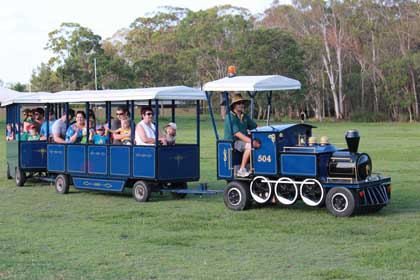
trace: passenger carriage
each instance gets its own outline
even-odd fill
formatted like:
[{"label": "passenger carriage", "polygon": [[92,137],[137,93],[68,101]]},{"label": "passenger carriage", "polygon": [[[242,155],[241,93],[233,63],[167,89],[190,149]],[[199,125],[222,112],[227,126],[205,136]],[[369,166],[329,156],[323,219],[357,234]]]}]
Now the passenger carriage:
[{"label": "passenger carriage", "polygon": [[[251,206],[253,202],[260,204],[278,203],[288,206],[301,199],[308,206],[317,207],[326,205],[328,211],[334,215],[343,217],[352,215],[360,210],[377,211],[389,203],[391,195],[391,179],[378,174],[372,174],[372,163],[368,154],[357,152],[360,137],[357,131],[348,131],[345,137],[348,145],[348,149],[341,149],[326,142],[324,137],[324,143],[314,143],[311,137],[314,126],[305,123],[277,125],[270,125],[270,113],[272,93],[276,91],[300,89],[300,82],[283,76],[275,75],[268,76],[238,76],[228,77],[205,84],[204,89],[206,93],[214,131],[217,141],[217,177],[227,181],[224,193],[224,203],[231,210],[243,210]],[[249,167],[252,173],[248,178],[241,178],[236,176],[236,171],[242,159],[242,154],[234,149],[233,141],[220,139],[217,131],[210,98],[214,92],[220,92],[223,96],[225,104],[229,104],[229,92],[247,92],[251,100],[251,112],[253,112],[255,95],[262,92],[267,93],[268,113],[267,126],[259,127],[251,131],[251,139],[260,143],[259,149],[252,147]],[[231,114],[227,113],[226,117],[232,126]]]},{"label": "passenger carriage", "polygon": [[161,102],[169,102],[171,106],[171,121],[176,122],[175,107],[175,101],[189,102],[194,104],[196,111],[196,142],[189,144],[177,144],[173,146],[164,146],[159,144],[157,132],[155,145],[98,145],[89,143],[83,144],[61,144],[44,141],[33,141],[27,142],[18,140],[8,144],[8,164],[17,172],[9,174],[16,178],[17,185],[23,185],[26,173],[35,170],[47,173],[44,178],[53,178],[57,192],[64,194],[69,192],[69,187],[72,183],[75,188],[82,189],[116,192],[121,192],[126,188],[132,188],[133,197],[139,202],[143,202],[149,199],[151,192],[170,191],[175,197],[182,198],[188,193],[196,193],[201,194],[216,193],[205,188],[194,190],[187,190],[187,182],[198,181],[200,177],[200,125],[199,102],[206,99],[204,92],[191,88],[182,86],[138,89],[92,91],[65,91],[53,94],[34,94],[20,98],[16,98],[2,104],[7,106],[8,122],[20,122],[20,110],[24,104],[45,105],[48,120],[48,109],[55,108],[59,115],[66,113],[71,106],[83,107],[86,113],[86,119],[89,120],[90,108],[92,104],[101,104],[105,107],[107,124],[111,127],[111,116],[112,106],[119,104],[124,104],[128,107],[131,121],[131,142],[134,143],[135,115],[139,115],[134,109],[140,101],[153,107],[156,130],[159,131],[159,110]]}]

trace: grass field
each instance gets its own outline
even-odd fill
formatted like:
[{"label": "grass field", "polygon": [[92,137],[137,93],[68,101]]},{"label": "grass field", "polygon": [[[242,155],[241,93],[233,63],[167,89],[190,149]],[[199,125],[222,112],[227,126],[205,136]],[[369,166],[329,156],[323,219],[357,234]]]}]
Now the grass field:
[{"label": "grass field", "polygon": [[[225,208],[222,195],[201,197],[192,195],[183,200],[172,200],[169,195],[154,195],[149,203],[136,203],[129,193],[120,195],[81,191],[72,189],[69,195],[56,195],[53,185],[29,182],[22,188],[15,187],[13,180],[6,180],[4,136],[0,139],[0,279],[420,279],[420,124],[374,123],[376,124],[344,123],[319,123],[313,133],[318,136],[328,135],[332,143],[345,147],[344,132],[357,127],[362,135],[359,150],[369,153],[373,160],[373,169],[392,177],[392,200],[390,205],[378,213],[348,218],[335,218],[324,209],[313,209],[299,203],[289,208],[282,207],[256,208],[242,212],[234,212]],[[223,189],[225,182],[216,180],[215,141],[209,120],[205,118],[202,122],[201,182],[208,182],[211,188]],[[193,139],[195,128],[187,119],[178,122],[178,139]]]}]

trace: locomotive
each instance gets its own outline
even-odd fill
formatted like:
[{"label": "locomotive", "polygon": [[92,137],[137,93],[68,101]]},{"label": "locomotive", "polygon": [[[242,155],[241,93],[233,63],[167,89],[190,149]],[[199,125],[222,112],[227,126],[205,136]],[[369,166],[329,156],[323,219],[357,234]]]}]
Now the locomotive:
[{"label": "locomotive", "polygon": [[[345,135],[347,149],[341,149],[329,143],[328,138],[324,136],[318,144],[316,137],[312,137],[312,129],[316,127],[309,124],[301,123],[260,127],[251,131],[251,140],[259,142],[258,148],[253,148],[250,164],[254,174],[248,178],[242,178],[234,177],[227,185],[224,192],[224,203],[231,210],[243,210],[251,206],[253,201],[258,204],[266,204],[274,202],[278,202],[283,205],[291,205],[300,199],[307,205],[313,207],[320,207],[325,205],[328,211],[335,216],[346,217],[362,211],[377,211],[389,203],[391,196],[391,179],[378,174],[372,174],[372,161],[368,154],[358,152],[360,137],[358,130],[349,130]],[[233,169],[238,165],[241,155],[235,150],[225,151],[226,153],[231,152]],[[229,158],[225,161],[221,158],[219,171],[229,165]]]},{"label": "locomotive", "polygon": [[[224,203],[231,210],[243,210],[248,208],[254,203],[261,204],[278,203],[288,206],[301,199],[306,205],[313,207],[320,207],[325,205],[330,213],[339,217],[346,217],[362,211],[371,212],[380,210],[389,203],[391,196],[391,178],[372,173],[372,161],[368,154],[358,152],[360,136],[357,130],[348,131],[345,136],[348,148],[342,149],[330,144],[327,137],[321,137],[319,144],[312,134],[313,126],[305,123],[277,125],[270,125],[270,115],[272,95],[274,91],[292,91],[301,89],[301,83],[297,80],[278,75],[236,76],[236,70],[233,66],[227,77],[206,83],[203,88],[205,90],[217,145],[217,179],[228,181],[224,191]],[[220,139],[212,109],[211,97],[214,92],[219,92],[222,96],[224,104],[230,104],[229,92],[237,93],[246,92],[250,98],[250,117],[254,109],[254,98],[259,93],[266,93],[267,99],[267,125],[250,130],[251,146],[251,157],[248,169],[252,173],[247,177],[237,177],[237,170],[240,166],[243,154],[234,148],[234,142],[229,139]],[[225,121],[232,127],[232,119],[231,114],[227,112]],[[233,129],[231,133],[233,140]]]}]

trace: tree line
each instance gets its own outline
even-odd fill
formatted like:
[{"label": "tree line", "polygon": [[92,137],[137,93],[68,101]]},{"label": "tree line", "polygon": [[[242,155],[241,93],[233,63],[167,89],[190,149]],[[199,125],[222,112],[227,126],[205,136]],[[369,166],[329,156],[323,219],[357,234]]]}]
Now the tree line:
[{"label": "tree line", "polygon": [[[149,16],[136,18],[128,27],[118,30],[111,38],[103,39],[88,28],[75,23],[64,23],[57,29],[50,32],[46,48],[54,54],[48,62],[42,64],[32,73],[31,90],[56,92],[61,90],[94,89],[95,85],[94,60],[97,66],[98,89],[144,87],[177,85],[181,84],[198,87],[211,80],[225,77],[228,65],[236,65],[239,75],[279,74],[300,80],[303,86],[301,91],[273,95],[273,115],[278,119],[288,116],[293,117],[303,110],[309,116],[321,120],[325,118],[348,119],[368,121],[403,120],[419,120],[418,92],[420,88],[420,5],[417,1],[390,1],[356,0],[344,1],[296,0],[290,5],[281,5],[275,0],[263,14],[253,15],[246,9],[228,5],[195,12],[186,8],[162,7]],[[256,117],[263,119],[268,114],[265,110],[267,100],[264,95],[258,95],[256,102]]]}]

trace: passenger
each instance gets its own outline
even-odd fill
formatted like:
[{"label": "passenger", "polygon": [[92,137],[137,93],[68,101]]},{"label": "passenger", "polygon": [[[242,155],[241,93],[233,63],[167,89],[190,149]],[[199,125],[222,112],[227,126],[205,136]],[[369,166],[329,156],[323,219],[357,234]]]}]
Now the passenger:
[{"label": "passenger", "polygon": [[175,145],[176,137],[176,131],[177,127],[175,123],[171,122],[169,124],[164,127],[165,131],[166,132],[165,137],[167,144],[168,145]]},{"label": "passenger", "polygon": [[32,122],[32,110],[27,108],[27,110],[26,108],[23,112],[23,122],[24,122],[28,120]]},{"label": "passenger", "polygon": [[94,111],[91,109],[89,109],[89,129],[91,132],[92,130],[94,134],[95,133],[97,125],[96,115]]},{"label": "passenger", "polygon": [[[155,145],[155,136],[156,128],[153,122],[153,111],[150,106],[146,106],[141,109],[142,122],[141,120],[136,126],[135,133],[135,139],[136,145]],[[166,139],[162,136],[159,131],[159,137],[158,139],[161,144],[166,145]]]},{"label": "passenger", "polygon": [[86,116],[85,112],[81,111],[77,111],[76,116],[76,123],[72,124],[67,130],[66,135],[66,143],[80,144],[82,142],[83,136],[83,131],[85,130],[86,126]]},{"label": "passenger", "polygon": [[27,137],[27,141],[35,141],[40,140],[39,129],[38,125],[36,124],[32,124],[29,129],[29,132]]},{"label": "passenger", "polygon": [[[66,124],[66,114],[64,113],[60,118],[55,121],[52,127],[53,139],[55,143],[66,143],[66,142],[65,138],[67,129]],[[70,123],[71,122],[73,118],[75,113],[74,110],[70,109],[68,111],[69,115],[68,119]]]},{"label": "passenger", "polygon": [[[28,133],[24,128],[24,123],[21,123],[20,132],[21,133],[17,135],[16,139],[22,141],[27,141],[28,139]],[[16,127],[18,127],[18,124],[16,124]]]},{"label": "passenger", "polygon": [[46,140],[48,134],[48,137],[52,138],[53,136],[53,131],[52,127],[56,120],[54,111],[53,110],[49,111],[49,117],[48,126],[49,126],[48,130],[49,130],[47,134],[47,123],[45,120],[40,129],[40,140]]},{"label": "passenger", "polygon": [[96,132],[92,139],[94,144],[109,144],[109,136],[107,135],[108,130],[103,126],[101,124],[96,130]]},{"label": "passenger", "polygon": [[[248,115],[243,112],[245,103],[250,101],[242,98],[241,94],[235,94],[232,99],[230,106],[230,111],[232,123],[232,130],[230,129],[229,118],[225,117],[224,130],[224,139],[230,140],[234,141],[234,148],[238,151],[243,153],[241,164],[237,174],[238,177],[247,177],[251,174],[246,168],[247,163],[249,162],[251,151],[251,139],[249,134],[249,130],[256,128],[257,124]],[[257,148],[259,147],[258,142],[253,145]],[[231,131],[233,131],[233,139],[232,138]]]},{"label": "passenger", "polygon": [[38,107],[33,110],[34,121],[37,125],[39,129],[45,121],[45,112],[43,108]]},{"label": "passenger", "polygon": [[[121,121],[125,119],[129,119],[129,115],[128,108],[125,106],[118,106],[116,112],[117,118],[112,120],[111,121],[111,129],[114,130],[121,128]],[[122,142],[118,139],[113,138],[113,144],[122,144]],[[111,135],[114,136],[116,135]]]},{"label": "passenger", "polygon": [[29,130],[29,127],[32,125],[33,121],[33,113],[31,109],[25,109],[23,112],[23,122],[22,120],[23,126],[23,130],[22,128],[21,133],[30,131]]},{"label": "passenger", "polygon": [[[89,143],[93,143],[93,137],[95,134],[95,120],[94,116],[89,118]],[[85,127],[82,132],[82,139],[80,143],[83,144],[87,143],[87,127]]]},{"label": "passenger", "polygon": [[116,130],[109,130],[109,132],[113,133],[114,143],[114,145],[117,140],[118,142],[124,145],[131,145],[131,123],[129,119],[122,119],[121,122],[121,128],[120,128]]},{"label": "passenger", "polygon": [[13,141],[14,139],[14,131],[13,133],[12,125],[11,124],[7,124],[6,127],[6,141]]}]

